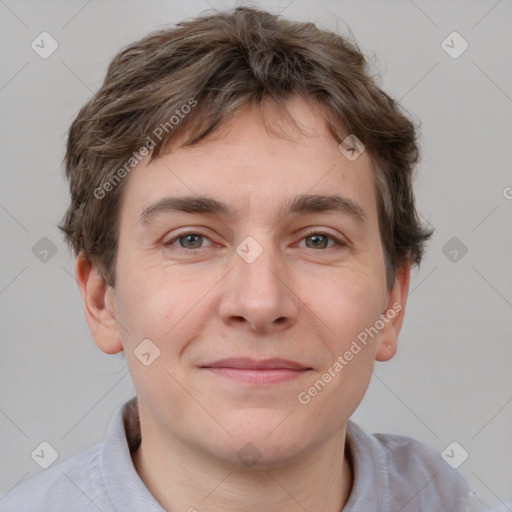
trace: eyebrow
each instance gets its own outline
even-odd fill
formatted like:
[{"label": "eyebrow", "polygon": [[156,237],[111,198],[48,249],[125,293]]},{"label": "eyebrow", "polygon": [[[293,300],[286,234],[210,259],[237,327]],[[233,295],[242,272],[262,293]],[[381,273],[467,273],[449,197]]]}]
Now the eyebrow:
[{"label": "eyebrow", "polygon": [[[149,225],[159,214],[179,211],[196,214],[221,215],[231,218],[237,217],[237,210],[225,202],[207,196],[187,195],[185,196],[169,196],[161,199],[145,208],[139,217],[139,222],[144,225]],[[360,224],[366,224],[367,217],[362,207],[350,199],[336,194],[326,195],[316,195],[300,194],[285,202],[279,212],[279,218],[294,214],[303,214],[319,212],[335,212],[350,216]]]}]

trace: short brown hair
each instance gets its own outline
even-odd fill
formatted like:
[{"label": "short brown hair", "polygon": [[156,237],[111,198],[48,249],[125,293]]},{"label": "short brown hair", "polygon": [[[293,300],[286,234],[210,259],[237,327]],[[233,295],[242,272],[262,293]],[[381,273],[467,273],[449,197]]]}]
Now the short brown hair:
[{"label": "short brown hair", "polygon": [[416,126],[402,113],[399,104],[379,88],[368,71],[367,62],[356,43],[332,32],[321,30],[312,23],[293,22],[271,13],[246,7],[234,9],[179,22],[175,27],[154,32],[122,49],[112,60],[101,88],[81,109],[70,127],[64,162],[71,195],[71,203],[59,227],[76,256],[81,252],[96,268],[107,284],[115,286],[115,263],[119,230],[119,205],[125,177],[141,154],[149,154],[149,163],[180,138],[185,146],[191,146],[225,126],[234,113],[249,104],[272,102],[293,122],[286,107],[286,100],[299,96],[318,105],[330,131],[337,143],[343,142],[342,132],[353,134],[364,144],[372,163],[378,199],[379,227],[386,264],[387,285],[392,286],[396,270],[407,261],[419,265],[423,252],[423,245],[433,232],[423,228],[416,212],[412,183],[413,168],[419,159]]}]

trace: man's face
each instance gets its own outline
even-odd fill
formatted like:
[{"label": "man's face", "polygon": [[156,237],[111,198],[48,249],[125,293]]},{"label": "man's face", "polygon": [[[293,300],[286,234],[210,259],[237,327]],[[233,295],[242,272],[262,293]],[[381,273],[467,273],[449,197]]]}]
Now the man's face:
[{"label": "man's face", "polygon": [[[123,193],[113,306],[119,325],[119,334],[139,399],[140,411],[157,437],[177,440],[222,460],[236,461],[239,450],[247,443],[253,443],[266,461],[284,461],[313,450],[339,431],[359,404],[369,384],[375,358],[388,359],[383,334],[393,339],[391,323],[359,345],[360,350],[341,367],[332,368],[339,355],[343,357],[361,332],[373,326],[391,306],[394,295],[386,288],[384,259],[378,227],[377,202],[368,154],[362,153],[354,162],[346,158],[330,135],[321,117],[300,99],[290,104],[291,113],[309,129],[310,137],[288,132],[293,141],[267,133],[257,109],[248,108],[237,115],[228,134],[189,148],[175,150],[147,166],[141,165],[132,171]],[[197,213],[164,208],[143,212],[166,197],[206,196],[226,205],[235,216],[222,211]],[[321,210],[321,201],[303,202],[306,208],[285,212],[296,198],[303,195],[340,196],[339,209]],[[276,369],[240,369],[244,361],[216,363],[228,359],[250,360],[249,364],[277,358],[296,363],[303,370],[291,369],[281,362],[273,365]],[[308,391],[330,369],[331,380]]]}]

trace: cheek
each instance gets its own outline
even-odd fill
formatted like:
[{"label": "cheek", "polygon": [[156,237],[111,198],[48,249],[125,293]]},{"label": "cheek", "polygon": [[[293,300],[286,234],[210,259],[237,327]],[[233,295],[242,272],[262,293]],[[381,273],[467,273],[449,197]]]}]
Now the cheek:
[{"label": "cheek", "polygon": [[[128,279],[119,279],[119,283],[125,283],[124,287],[119,289],[122,315],[119,320],[126,330],[122,329],[125,354],[138,395],[143,402],[167,409],[167,404],[172,396],[175,409],[181,411],[188,401],[175,378],[181,381],[179,363],[180,355],[190,341],[198,335],[203,327],[201,322],[208,315],[201,314],[200,301],[206,288],[196,279],[184,277],[176,272],[170,272],[160,268],[146,266],[138,268],[136,276],[132,273]],[[150,364],[144,364],[143,354],[150,352]],[[154,345],[148,343],[142,340],[150,340]]]},{"label": "cheek", "polygon": [[319,346],[324,352],[325,356],[316,376],[302,391],[302,400],[310,400],[308,404],[310,416],[320,423],[333,428],[341,425],[332,418],[339,418],[342,422],[351,415],[364,396],[371,378],[374,365],[377,336],[370,337],[365,330],[373,326],[379,318],[381,302],[381,290],[378,280],[372,280],[370,274],[354,272],[347,272],[330,282],[326,282],[321,292],[309,295],[308,310],[317,314],[318,337],[322,339],[323,345]]},{"label": "cheek", "polygon": [[324,282],[312,292],[311,287],[305,286],[303,290],[308,290],[307,310],[313,311],[317,316],[317,322],[324,327],[326,333],[328,333],[329,344],[338,353],[362,331],[373,324],[379,317],[382,300],[382,284],[371,274],[355,271],[345,271],[337,277]]},{"label": "cheek", "polygon": [[160,348],[165,359],[171,358],[182,349],[180,341],[190,339],[201,329],[201,321],[207,316],[201,313],[201,308],[205,303],[204,299],[205,291],[213,285],[207,280],[201,280],[200,275],[189,276],[155,266],[142,268],[136,275],[132,275],[130,279],[119,282],[130,283],[125,289],[121,289],[122,315],[120,321],[131,334],[124,337],[131,346],[138,344],[143,339],[148,338],[154,341]]}]

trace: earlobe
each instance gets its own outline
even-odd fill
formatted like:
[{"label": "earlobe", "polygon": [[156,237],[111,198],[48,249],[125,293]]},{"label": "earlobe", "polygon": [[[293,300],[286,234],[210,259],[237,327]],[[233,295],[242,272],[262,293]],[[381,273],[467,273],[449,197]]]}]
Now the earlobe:
[{"label": "earlobe", "polygon": [[93,266],[81,252],[76,261],[75,272],[77,282],[83,300],[85,316],[95,342],[98,347],[104,352],[110,354],[118,353],[123,350],[120,334],[112,288],[108,286]]},{"label": "earlobe", "polygon": [[396,354],[398,337],[403,323],[409,285],[410,273],[410,263],[406,262],[396,271],[395,280],[392,289],[388,292],[385,306],[381,316],[383,327],[380,331],[377,345],[376,360],[381,361],[388,361]]}]

